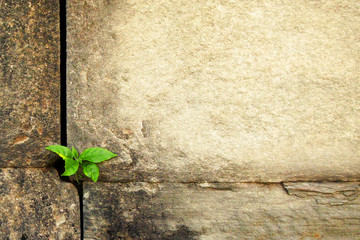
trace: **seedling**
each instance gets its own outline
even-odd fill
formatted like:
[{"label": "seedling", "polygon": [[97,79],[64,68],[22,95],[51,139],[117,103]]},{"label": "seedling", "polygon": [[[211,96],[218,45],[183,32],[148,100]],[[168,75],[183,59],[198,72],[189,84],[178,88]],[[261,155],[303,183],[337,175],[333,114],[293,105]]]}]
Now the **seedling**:
[{"label": "seedling", "polygon": [[89,148],[83,151],[80,155],[73,146],[71,151],[68,147],[59,145],[52,145],[46,148],[46,149],[58,154],[65,162],[65,172],[60,176],[70,176],[75,174],[76,179],[78,182],[77,174],[78,168],[81,167],[85,175],[90,178],[95,182],[97,182],[99,175],[99,169],[96,164],[112,158],[117,156],[117,155],[103,148]]}]

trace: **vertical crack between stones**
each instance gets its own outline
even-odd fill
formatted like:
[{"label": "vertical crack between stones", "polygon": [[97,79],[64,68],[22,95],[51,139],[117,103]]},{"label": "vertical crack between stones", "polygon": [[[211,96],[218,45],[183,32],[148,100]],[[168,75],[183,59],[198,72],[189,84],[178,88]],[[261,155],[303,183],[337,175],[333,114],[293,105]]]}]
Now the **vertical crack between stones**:
[{"label": "vertical crack between stones", "polygon": [[[60,127],[61,125],[60,134],[60,141],[61,145],[67,146],[67,83],[66,85],[67,79],[67,25],[66,12],[67,0],[59,0],[60,16],[59,15],[60,27]],[[67,177],[61,177],[61,179],[74,184],[78,191],[80,208],[80,239],[84,239],[83,209],[83,184],[81,181],[79,184],[73,181]],[[59,159],[54,166],[58,170],[60,177],[64,170],[64,161],[61,159]]]},{"label": "vertical crack between stones", "polygon": [[[66,0],[59,0],[59,18],[60,46],[60,144],[66,146],[67,146],[67,125],[66,94],[66,63],[67,59],[66,42],[66,12]],[[60,157],[56,161],[53,166],[58,172],[61,179],[65,181],[70,182],[69,177],[61,177],[61,175],[64,171],[64,162]]]},{"label": "vertical crack between stones", "polygon": [[84,222],[83,205],[83,182],[79,183],[81,184],[76,185],[76,186],[78,190],[79,195],[80,209],[80,224],[81,236],[81,240],[85,239],[84,238]]},{"label": "vertical crack between stones", "polygon": [[[60,47],[59,45],[60,51],[60,88],[60,144],[66,146],[67,146],[67,125],[66,94],[66,63],[67,59],[66,44],[66,4],[66,0],[59,0],[59,21],[60,43]],[[64,161],[59,157],[55,162],[53,166],[58,172],[61,179],[70,183],[70,179],[67,177],[62,177],[61,175],[64,171]]]},{"label": "vertical crack between stones", "polygon": [[67,58],[66,43],[67,32],[66,31],[66,0],[60,0],[60,79],[60,104],[61,108],[60,112],[61,130],[61,144],[65,146],[67,146],[67,122],[66,95],[66,62]]}]

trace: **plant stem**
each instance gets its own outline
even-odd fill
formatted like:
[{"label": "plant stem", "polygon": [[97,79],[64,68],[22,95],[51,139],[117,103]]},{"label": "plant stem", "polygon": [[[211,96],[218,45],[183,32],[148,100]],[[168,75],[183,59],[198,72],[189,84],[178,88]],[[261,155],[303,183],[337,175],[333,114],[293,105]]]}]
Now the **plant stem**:
[{"label": "plant stem", "polygon": [[78,179],[77,173],[75,173],[75,177],[78,184],[80,184],[79,180]]}]

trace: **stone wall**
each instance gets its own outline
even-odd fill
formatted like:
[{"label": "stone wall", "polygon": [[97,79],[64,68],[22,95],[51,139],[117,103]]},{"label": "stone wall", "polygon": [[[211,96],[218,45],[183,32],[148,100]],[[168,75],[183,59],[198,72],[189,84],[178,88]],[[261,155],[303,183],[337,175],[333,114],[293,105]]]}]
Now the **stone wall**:
[{"label": "stone wall", "polygon": [[[67,40],[67,65],[66,90],[67,126],[60,125],[60,65],[59,2],[47,0],[0,0],[0,134],[0,239],[87,239],[164,240],[276,239],[360,239],[360,137],[360,84],[360,2],[355,0],[301,1],[278,0],[240,1],[225,0],[186,1],[142,0],[67,0]],[[83,178],[81,196],[72,184],[61,180],[53,167],[57,157],[44,149],[47,145],[60,144],[60,127],[67,131],[67,142],[81,151],[89,147],[105,147],[119,156],[100,164],[99,182],[95,183]]]},{"label": "stone wall", "polygon": [[358,183],[287,183],[283,185],[278,184],[244,183],[84,183],[84,213],[85,239],[204,239],[208,240],[229,239],[358,239],[360,235],[359,216],[360,204]]},{"label": "stone wall", "polygon": [[306,1],[221,1],[217,0],[199,1],[95,1],[69,0],[68,5],[68,127],[68,143],[82,149],[94,146],[106,147],[120,156],[100,165],[100,183],[84,183],[84,239],[355,239],[360,238],[359,223],[358,182],[360,175],[359,147],[360,117],[359,97],[360,59],[360,3],[354,0]]},{"label": "stone wall", "polygon": [[0,239],[19,240],[80,239],[81,234],[80,223],[80,207],[78,191],[72,184],[61,181],[57,172],[52,166],[56,160],[55,155],[44,149],[50,144],[60,144],[60,65],[59,2],[51,0],[2,0],[0,4],[0,134]]},{"label": "stone wall", "polygon": [[1,98],[0,103],[1,109],[0,120],[1,124],[0,129],[1,136],[0,143],[0,167],[40,167],[51,166],[55,160],[49,152],[44,149],[47,145],[60,143],[60,71],[59,67],[60,59],[59,12],[59,4],[54,1],[43,0],[37,1],[28,1],[6,0],[0,2],[0,32],[1,36],[0,49],[0,59],[1,67],[0,78]]},{"label": "stone wall", "polygon": [[105,181],[170,181],[191,182],[196,181],[259,182],[339,180],[343,181],[356,180],[359,176],[360,161],[355,161],[359,156],[360,108],[357,102],[360,96],[359,83],[359,12],[360,5],[358,1],[329,1],[325,3],[296,1],[195,1],[190,4],[186,1],[93,1],[71,0],[68,6],[68,49],[69,53],[68,72],[68,138],[69,142],[83,149],[93,145],[107,146],[122,156],[102,165],[101,179]]}]

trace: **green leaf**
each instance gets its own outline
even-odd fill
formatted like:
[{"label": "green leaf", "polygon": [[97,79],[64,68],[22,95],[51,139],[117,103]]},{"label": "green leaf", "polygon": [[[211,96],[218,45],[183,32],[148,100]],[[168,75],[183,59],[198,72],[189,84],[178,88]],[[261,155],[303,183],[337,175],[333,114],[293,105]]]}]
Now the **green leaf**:
[{"label": "green leaf", "polygon": [[72,148],[72,152],[73,156],[77,159],[79,156],[79,155],[77,151],[73,146]]},{"label": "green leaf", "polygon": [[88,148],[82,152],[79,158],[79,159],[84,160],[95,163],[99,163],[109,159],[117,156],[117,154],[115,154],[105,149],[101,148]]},{"label": "green leaf", "polygon": [[68,158],[66,158],[65,161],[65,172],[61,175],[64,176],[69,176],[75,174],[77,171],[79,166],[79,162],[76,161],[72,159]]},{"label": "green leaf", "polygon": [[89,162],[85,162],[80,166],[82,166],[84,174],[88,177],[92,179],[95,182],[97,182],[99,175],[99,170],[96,164],[94,163]]},{"label": "green leaf", "polygon": [[73,158],[73,154],[71,150],[68,148],[64,146],[58,145],[52,145],[46,148],[46,149],[56,153],[63,159],[71,159]]}]

